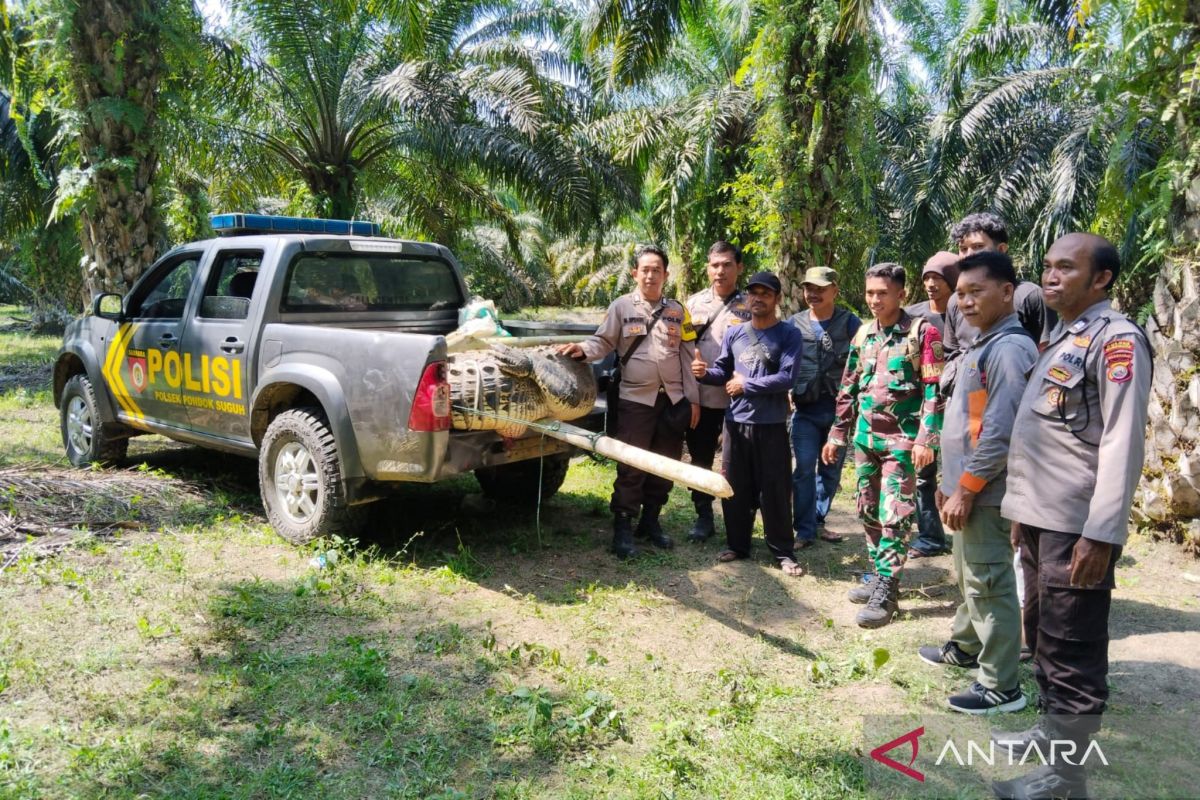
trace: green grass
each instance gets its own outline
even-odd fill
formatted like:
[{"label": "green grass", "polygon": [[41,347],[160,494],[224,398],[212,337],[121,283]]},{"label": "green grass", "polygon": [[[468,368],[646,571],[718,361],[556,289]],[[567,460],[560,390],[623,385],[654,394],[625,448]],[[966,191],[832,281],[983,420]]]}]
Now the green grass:
[{"label": "green grass", "polygon": [[[622,564],[605,553],[612,466],[583,458],[573,465],[563,490],[535,515],[507,506],[463,505],[474,479],[407,488],[376,508],[362,539],[289,548],[265,524],[255,490],[255,464],[148,437],[135,441],[129,465],[105,474],[162,481],[180,492],[152,528],[124,531],[44,560],[23,557],[0,575],[0,798],[727,798],[747,800],[864,797],[863,720],[868,713],[933,713],[971,677],[964,671],[928,668],[912,655],[917,645],[943,640],[956,595],[934,593],[947,583],[946,560],[912,573],[932,596],[905,598],[905,618],[881,631],[861,631],[843,597],[850,571],[867,563],[856,543],[805,551],[809,576],[791,581],[760,560],[715,566],[716,546],[689,546]],[[1125,627],[1185,632],[1194,652],[1199,615],[1191,597],[1161,598],[1162,576],[1178,569],[1175,550],[1137,539],[1121,590],[1136,612],[1122,612]],[[0,393],[0,463],[33,461],[62,465],[55,412],[41,386],[21,386]],[[1113,715],[1155,709],[1134,678],[1114,668]],[[662,519],[677,534],[690,524],[690,499],[676,489]],[[53,353],[53,343],[39,338],[9,349],[10,333],[0,332],[0,353]],[[1171,702],[1196,705],[1194,682]],[[841,504],[837,527],[850,531],[854,522]],[[1031,710],[1005,724],[1032,723]],[[1025,691],[1035,692],[1030,673],[1022,670]]]}]

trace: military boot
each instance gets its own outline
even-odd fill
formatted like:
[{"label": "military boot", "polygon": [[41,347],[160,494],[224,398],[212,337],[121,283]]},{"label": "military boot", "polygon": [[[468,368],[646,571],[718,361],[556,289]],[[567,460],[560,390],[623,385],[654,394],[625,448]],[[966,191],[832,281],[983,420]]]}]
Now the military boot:
[{"label": "military boot", "polygon": [[869,575],[869,579],[867,583],[860,582],[848,591],[847,596],[850,602],[857,604],[866,604],[870,599],[873,593],[878,580],[878,575],[873,573]]},{"label": "military boot", "polygon": [[637,556],[638,552],[633,543],[633,531],[631,515],[621,512],[615,512],[613,522],[613,534],[612,552],[621,560]]},{"label": "military boot", "polygon": [[1057,763],[1041,767],[1019,778],[1005,781],[993,781],[992,788],[994,796],[1003,800],[1077,800],[1087,797],[1086,772],[1079,766]]},{"label": "military boot", "polygon": [[673,541],[663,530],[659,522],[660,506],[644,505],[635,534],[639,538],[648,538],[654,546],[663,549],[671,549],[674,545]]},{"label": "military boot", "polygon": [[898,576],[879,576],[865,608],[857,614],[856,621],[859,626],[866,628],[877,628],[887,625],[898,611],[898,600],[899,580]]},{"label": "military boot", "polygon": [[689,542],[702,543],[715,534],[714,516],[711,504],[696,506],[697,518],[687,536]]}]

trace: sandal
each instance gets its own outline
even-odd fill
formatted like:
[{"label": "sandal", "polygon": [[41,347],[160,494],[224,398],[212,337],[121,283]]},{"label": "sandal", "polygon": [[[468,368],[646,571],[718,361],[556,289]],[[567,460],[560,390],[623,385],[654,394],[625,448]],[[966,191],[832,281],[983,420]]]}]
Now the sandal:
[{"label": "sandal", "polygon": [[724,549],[718,553],[717,558],[718,562],[725,563],[745,559],[747,556],[738,553],[730,549]]},{"label": "sandal", "polygon": [[781,570],[785,575],[793,577],[802,577],[805,573],[804,569],[794,560],[790,558],[782,558],[778,563]]},{"label": "sandal", "polygon": [[840,543],[844,541],[845,537],[839,534],[831,532],[826,529],[822,528],[818,535],[821,540],[830,543]]}]

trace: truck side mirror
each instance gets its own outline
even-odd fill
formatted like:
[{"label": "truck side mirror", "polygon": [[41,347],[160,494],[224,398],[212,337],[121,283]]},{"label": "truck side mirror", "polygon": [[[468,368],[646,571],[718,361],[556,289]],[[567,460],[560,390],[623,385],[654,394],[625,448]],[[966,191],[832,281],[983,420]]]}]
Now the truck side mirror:
[{"label": "truck side mirror", "polygon": [[121,295],[116,293],[106,292],[96,294],[93,299],[92,312],[95,316],[114,321],[120,322],[122,317],[122,307],[123,299]]}]

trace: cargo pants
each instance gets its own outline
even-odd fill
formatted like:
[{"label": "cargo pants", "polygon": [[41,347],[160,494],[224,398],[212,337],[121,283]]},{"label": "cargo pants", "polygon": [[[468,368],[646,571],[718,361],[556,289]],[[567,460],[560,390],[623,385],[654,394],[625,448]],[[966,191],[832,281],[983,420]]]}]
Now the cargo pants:
[{"label": "cargo pants", "polygon": [[979,663],[978,683],[990,689],[1008,691],[1019,686],[1018,663],[1020,646],[1021,614],[1017,598],[1009,522],[1001,517],[999,507],[980,506],[972,509],[963,530],[954,533],[953,557],[958,586],[963,598],[953,620],[951,638],[964,652],[977,656]]},{"label": "cargo pants", "polygon": [[906,541],[913,523],[916,510],[914,495],[916,475],[910,450],[888,449],[872,449],[855,444],[856,501],[857,511],[865,530],[869,554],[877,574],[883,577],[897,576],[905,564],[907,549]]}]

